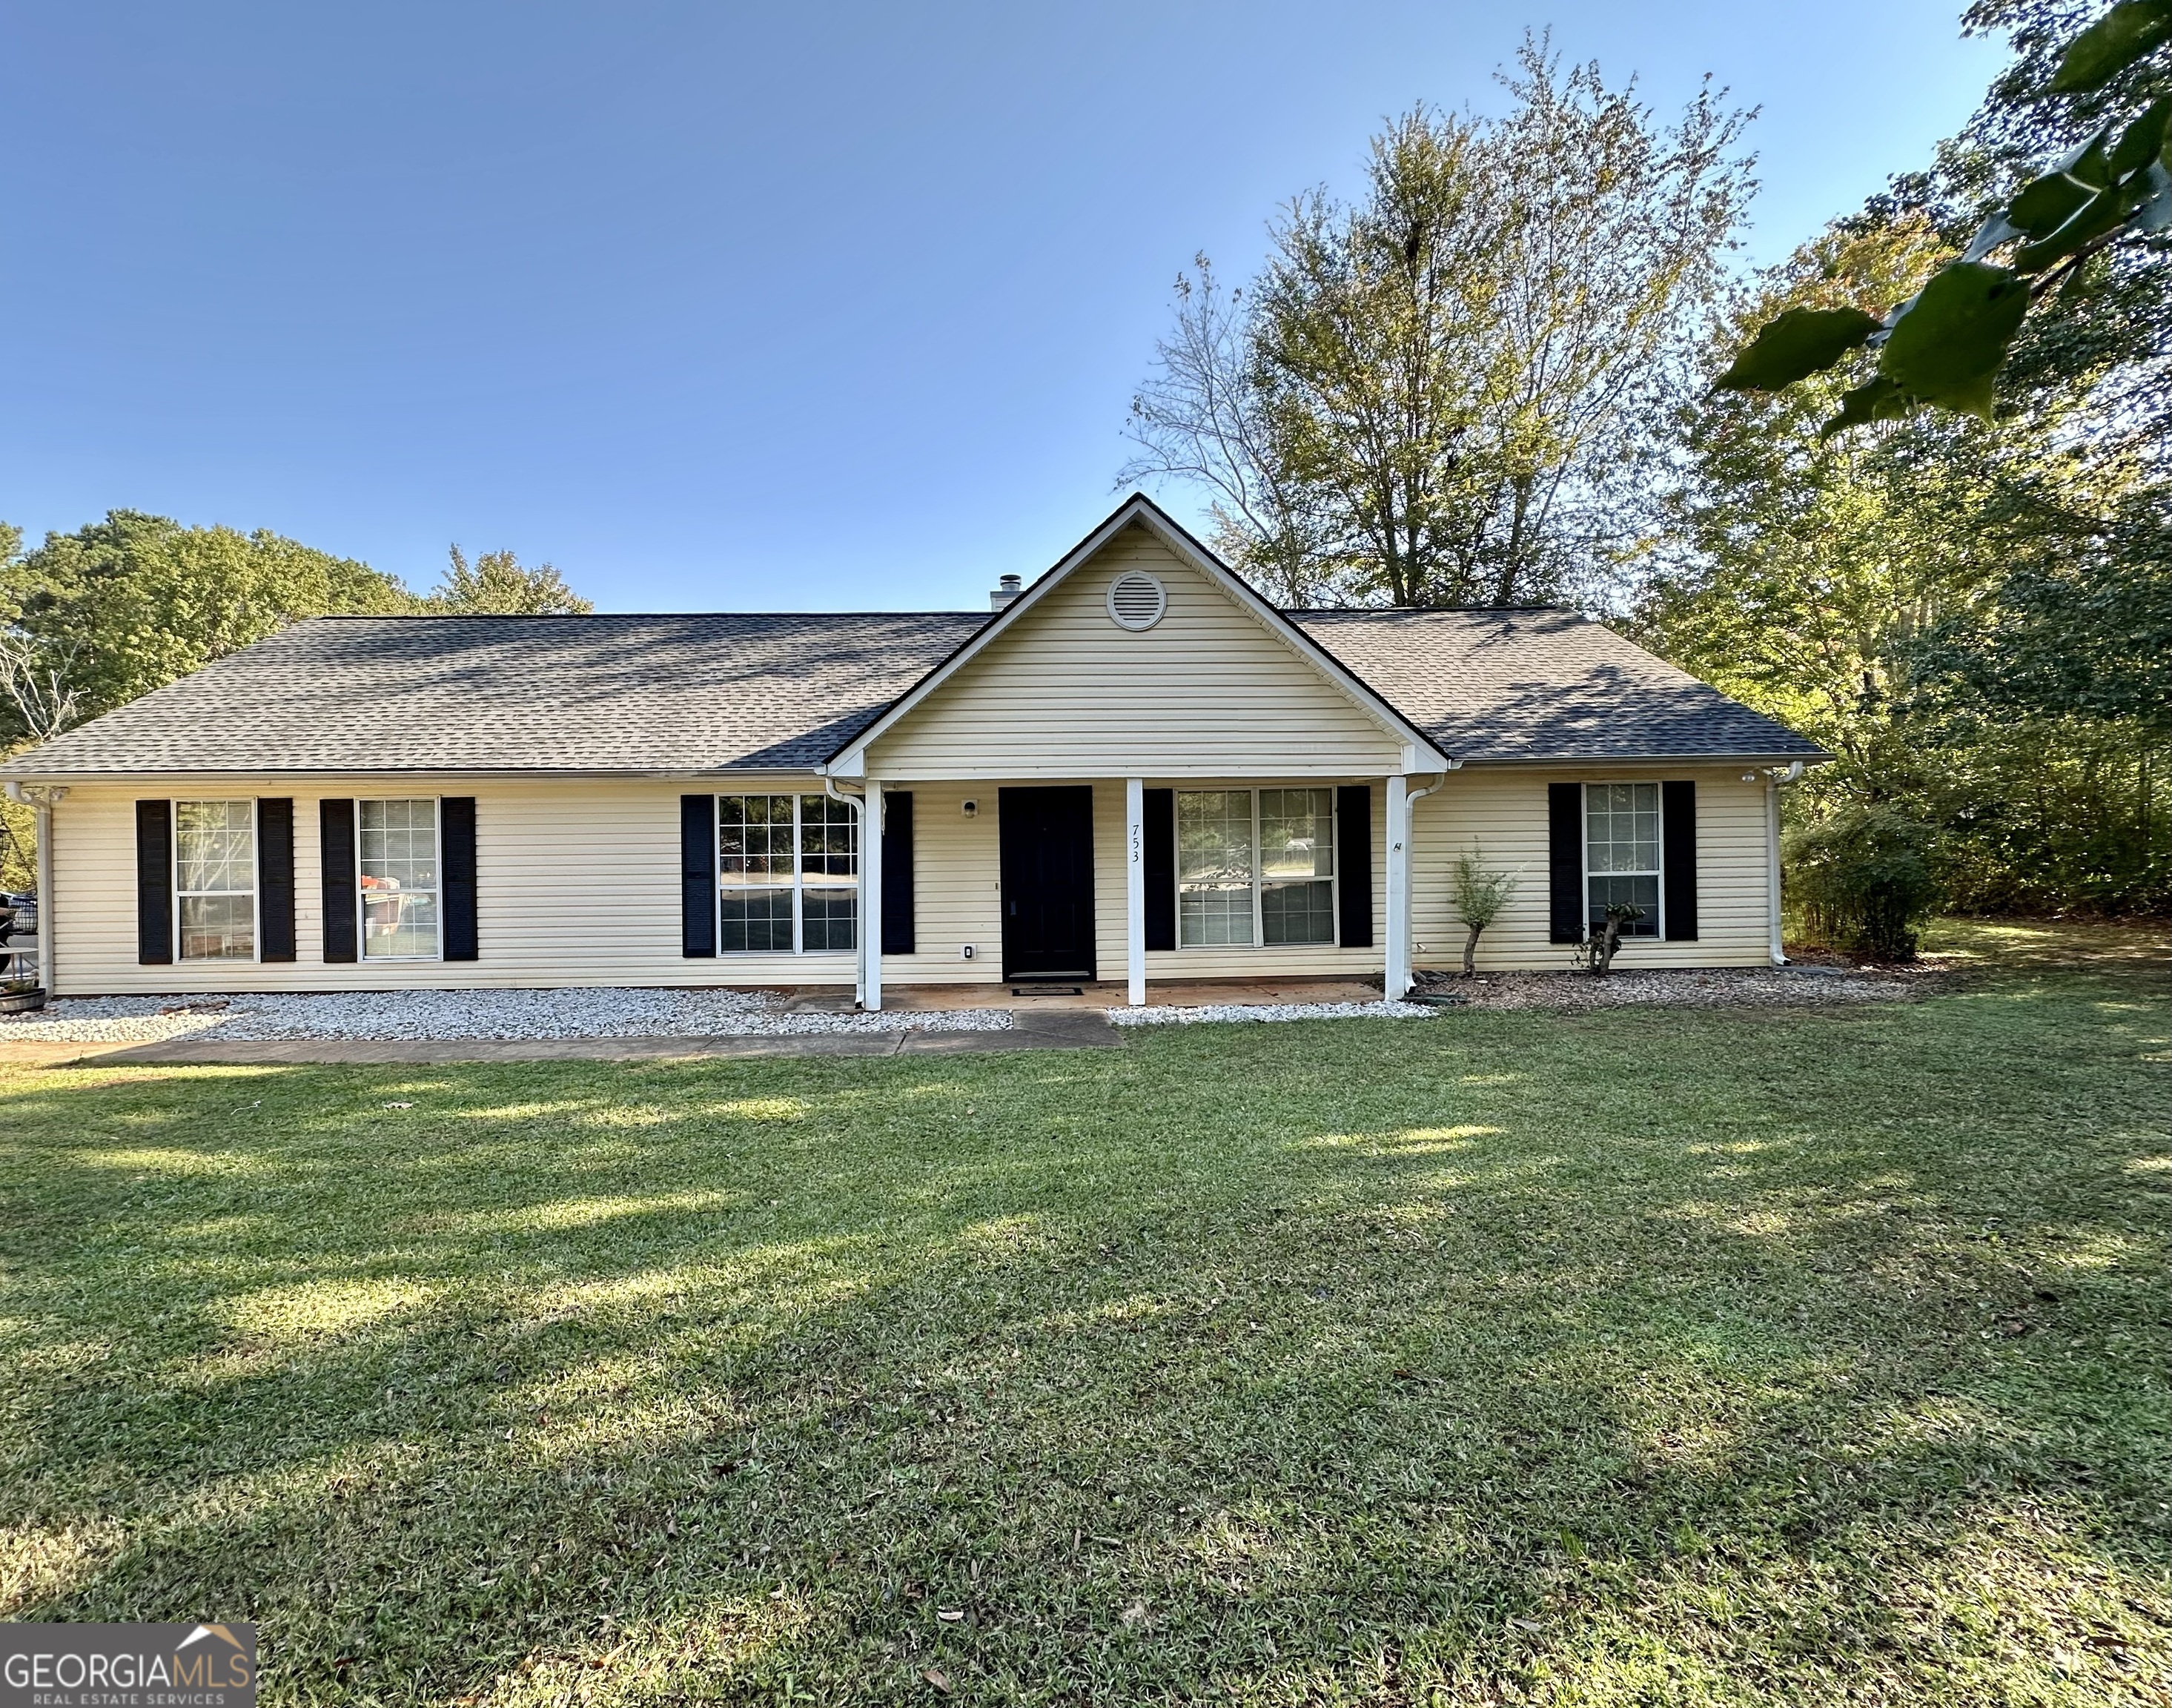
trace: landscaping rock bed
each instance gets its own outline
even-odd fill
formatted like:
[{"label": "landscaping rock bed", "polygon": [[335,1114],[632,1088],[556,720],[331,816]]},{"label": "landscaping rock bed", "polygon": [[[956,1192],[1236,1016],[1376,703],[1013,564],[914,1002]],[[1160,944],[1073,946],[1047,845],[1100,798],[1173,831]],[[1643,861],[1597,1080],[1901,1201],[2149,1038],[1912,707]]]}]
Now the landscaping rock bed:
[{"label": "landscaping rock bed", "polygon": [[444,1040],[788,1036],[919,1029],[982,1031],[1011,1029],[1012,1014],[997,1008],[868,1014],[788,1011],[777,994],[763,991],[577,988],[537,991],[470,990],[296,995],[173,996],[56,999],[42,1012],[0,1018],[0,1041],[151,1042],[189,1037],[258,1042],[292,1039]]},{"label": "landscaping rock bed", "polygon": [[1462,998],[1462,1005],[1475,1009],[1590,1009],[1634,1006],[1712,1007],[1838,1005],[1905,999],[1920,992],[1926,974],[1905,975],[1828,966],[1790,966],[1691,970],[1620,968],[1604,978],[1578,970],[1484,973],[1472,979],[1433,970],[1419,974],[1417,989],[1422,994]]},{"label": "landscaping rock bed", "polygon": [[1279,1022],[1324,1018],[1425,1018],[1441,1011],[1423,1004],[1383,1002],[1368,1002],[1301,1003],[1265,1005],[1209,1005],[1191,1007],[1160,1006],[1111,1007],[1106,1012],[1115,1024],[1130,1026],[1212,1022]]}]

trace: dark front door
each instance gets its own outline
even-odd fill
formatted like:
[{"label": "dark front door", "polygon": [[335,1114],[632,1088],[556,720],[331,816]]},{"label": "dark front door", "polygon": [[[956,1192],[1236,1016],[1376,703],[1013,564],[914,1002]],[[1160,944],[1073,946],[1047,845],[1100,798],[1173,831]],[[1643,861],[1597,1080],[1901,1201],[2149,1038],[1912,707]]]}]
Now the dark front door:
[{"label": "dark front door", "polygon": [[1093,980],[1095,975],[1091,787],[1086,787],[1000,788],[999,794],[1000,878],[1003,906],[1004,979],[1054,978]]}]

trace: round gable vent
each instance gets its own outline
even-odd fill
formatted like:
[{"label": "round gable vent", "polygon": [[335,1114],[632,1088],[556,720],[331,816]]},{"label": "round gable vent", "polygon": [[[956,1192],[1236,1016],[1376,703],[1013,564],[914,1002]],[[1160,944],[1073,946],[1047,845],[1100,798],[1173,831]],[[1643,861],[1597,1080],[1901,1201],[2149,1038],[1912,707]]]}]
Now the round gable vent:
[{"label": "round gable vent", "polygon": [[1133,570],[1116,577],[1110,585],[1107,596],[1107,609],[1113,621],[1120,627],[1134,631],[1147,631],[1160,620],[1166,610],[1166,594],[1161,581],[1146,572]]}]

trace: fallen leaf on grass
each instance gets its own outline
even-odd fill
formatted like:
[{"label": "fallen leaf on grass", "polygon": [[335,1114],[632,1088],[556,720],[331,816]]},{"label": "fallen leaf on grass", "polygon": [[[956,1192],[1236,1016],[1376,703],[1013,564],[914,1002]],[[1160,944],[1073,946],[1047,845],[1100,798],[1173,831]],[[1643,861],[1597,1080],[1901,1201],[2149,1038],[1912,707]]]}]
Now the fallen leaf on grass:
[{"label": "fallen leaf on grass", "polygon": [[938,1610],[938,1619],[942,1621],[949,1623],[961,1622],[965,1617],[964,1610]]},{"label": "fallen leaf on grass", "polygon": [[948,1695],[950,1690],[950,1685],[946,1675],[938,1669],[930,1668],[924,1671],[923,1677],[937,1691]]}]

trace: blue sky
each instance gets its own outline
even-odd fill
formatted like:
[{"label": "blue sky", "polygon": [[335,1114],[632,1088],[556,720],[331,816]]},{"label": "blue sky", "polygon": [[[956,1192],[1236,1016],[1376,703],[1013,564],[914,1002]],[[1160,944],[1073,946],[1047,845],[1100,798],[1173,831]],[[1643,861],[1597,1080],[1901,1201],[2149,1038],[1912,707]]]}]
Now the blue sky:
[{"label": "blue sky", "polygon": [[1414,102],[1496,106],[1492,75],[1530,24],[1671,110],[1708,71],[1762,115],[1750,131],[1761,181],[1749,255],[1771,260],[1959,126],[2003,56],[1997,43],[1959,40],[1956,3],[1519,5],[1447,0],[1071,5],[379,4],[12,4],[0,10],[0,190],[8,260],[0,271],[0,515],[35,535],[126,507],[285,533],[428,585],[450,540],[555,562],[605,610],[972,606],[1003,570],[1038,571],[1110,507],[1126,405],[1167,319],[1169,283],[1196,250],[1234,277],[1250,270],[1276,202],[1309,184],[1350,187],[1377,121]]}]

